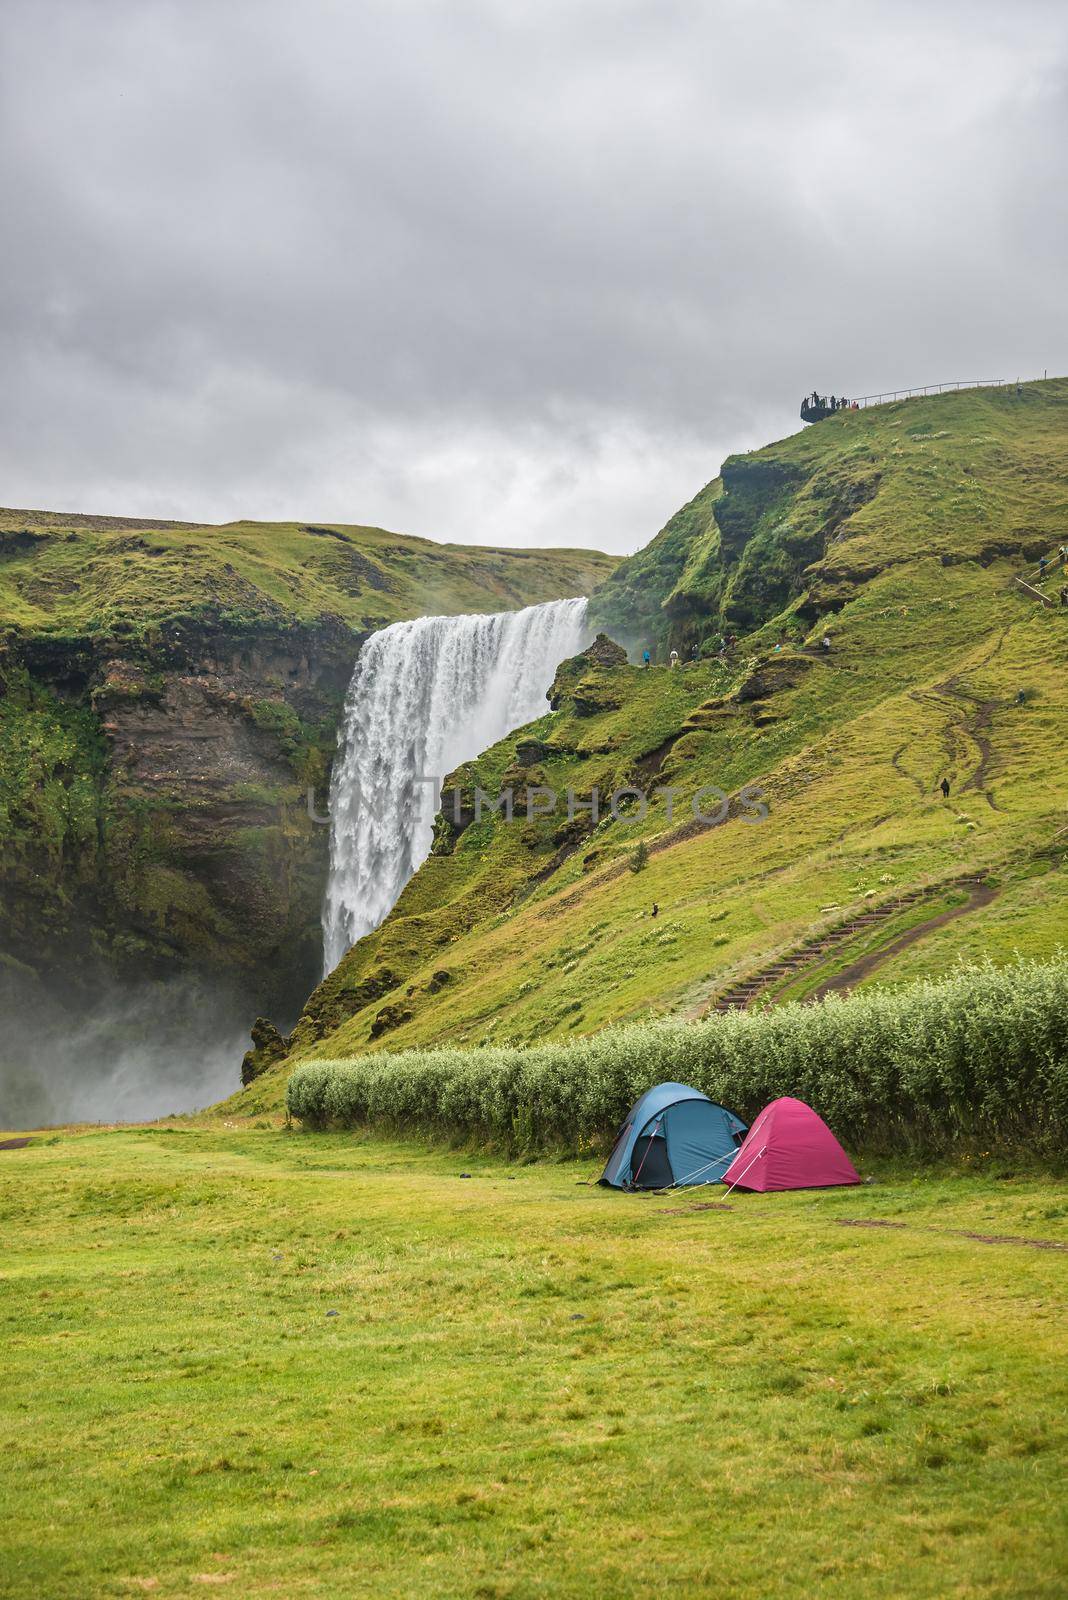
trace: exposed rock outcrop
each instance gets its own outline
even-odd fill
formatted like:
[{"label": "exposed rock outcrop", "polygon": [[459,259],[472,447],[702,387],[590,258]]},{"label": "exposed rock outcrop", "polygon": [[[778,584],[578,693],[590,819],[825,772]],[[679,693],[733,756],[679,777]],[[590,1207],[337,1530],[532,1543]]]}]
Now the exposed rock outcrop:
[{"label": "exposed rock outcrop", "polygon": [[260,624],[253,630],[230,630],[220,618],[162,628],[157,635],[60,643],[8,636],[0,664],[8,720],[34,757],[0,854],[0,895],[5,913],[0,946],[70,988],[91,990],[104,972],[141,974],[191,968],[238,980],[262,1008],[291,1014],[315,977],[319,959],[319,909],[327,859],[327,829],[312,816],[307,792],[321,791],[328,776],[338,715],[359,641],[341,622]]},{"label": "exposed rock outcrop", "polygon": [[258,1017],[253,1024],[251,1031],[253,1048],[246,1053],[242,1061],[241,1074],[242,1085],[246,1086],[285,1058],[288,1051],[288,1042],[268,1019]]},{"label": "exposed rock outcrop", "polygon": [[614,701],[610,685],[611,669],[627,664],[627,652],[604,632],[598,634],[592,644],[577,655],[560,664],[549,693],[549,703],[553,710],[559,710],[566,700],[581,716],[611,708]]}]

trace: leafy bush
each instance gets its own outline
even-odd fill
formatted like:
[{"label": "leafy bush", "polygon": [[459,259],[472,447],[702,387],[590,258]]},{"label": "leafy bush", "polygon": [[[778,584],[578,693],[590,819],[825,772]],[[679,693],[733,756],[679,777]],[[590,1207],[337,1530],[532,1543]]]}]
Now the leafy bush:
[{"label": "leafy bush", "polygon": [[783,1094],[809,1102],[848,1144],[871,1149],[945,1149],[963,1138],[1056,1151],[1068,1133],[1068,951],[1046,964],[1019,961],[1007,967],[963,966],[944,979],[752,1013],[734,1012],[695,1022],[667,1020],[611,1028],[569,1044],[534,1047],[422,1050],[300,1065],[288,1084],[288,1111],[310,1127],[366,1127],[476,1141],[515,1151],[585,1150],[607,1145],[634,1099],[655,1082],[681,1079],[751,1119],[765,1103]]}]

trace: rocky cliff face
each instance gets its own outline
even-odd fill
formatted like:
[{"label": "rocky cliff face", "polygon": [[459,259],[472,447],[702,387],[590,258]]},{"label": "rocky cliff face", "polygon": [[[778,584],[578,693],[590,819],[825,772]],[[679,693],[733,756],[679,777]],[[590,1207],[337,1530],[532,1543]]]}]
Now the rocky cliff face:
[{"label": "rocky cliff face", "polygon": [[339,622],[265,626],[237,634],[210,620],[163,628],[154,641],[109,639],[95,649],[47,653],[9,640],[2,666],[11,787],[21,775],[21,806],[7,806],[11,827],[0,863],[0,892],[6,912],[0,947],[6,958],[75,990],[95,987],[106,973],[141,976],[191,968],[230,978],[262,1005],[286,1015],[319,974],[319,906],[326,865],[327,834],[307,800],[326,780],[341,702],[361,638]]}]

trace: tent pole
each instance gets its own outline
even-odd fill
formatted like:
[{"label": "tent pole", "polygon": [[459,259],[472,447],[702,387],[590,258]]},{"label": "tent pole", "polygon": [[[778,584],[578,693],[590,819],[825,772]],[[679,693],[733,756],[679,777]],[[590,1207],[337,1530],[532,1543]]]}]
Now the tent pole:
[{"label": "tent pole", "polygon": [[650,1133],[647,1139],[647,1147],[639,1166],[638,1170],[631,1181],[631,1187],[637,1186],[637,1181],[649,1153],[651,1146],[652,1140],[656,1135],[662,1120],[662,1115],[656,1119],[656,1125],[652,1133]]}]

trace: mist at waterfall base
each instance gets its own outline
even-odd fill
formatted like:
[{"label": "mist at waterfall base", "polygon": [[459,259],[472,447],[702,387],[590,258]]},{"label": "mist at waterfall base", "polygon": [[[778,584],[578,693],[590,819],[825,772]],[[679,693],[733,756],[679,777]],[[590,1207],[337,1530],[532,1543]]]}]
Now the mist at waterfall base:
[{"label": "mist at waterfall base", "polygon": [[422,618],[395,624],[371,636],[362,648],[348,692],[330,790],[330,866],[323,913],[324,971],[330,973],[353,943],[377,927],[395,905],[406,883],[430,853],[440,782],[458,766],[481,753],[515,729],[547,713],[546,696],[560,662],[578,653],[587,641],[586,599],[577,597],[505,613]]},{"label": "mist at waterfall base", "polygon": [[230,1095],[240,1087],[240,1063],[247,1044],[251,1012],[248,998],[205,979],[186,976],[131,985],[108,982],[91,998],[53,995],[31,980],[8,978],[0,984],[0,1128],[28,1128],[78,1122],[137,1122],[204,1107]]}]

